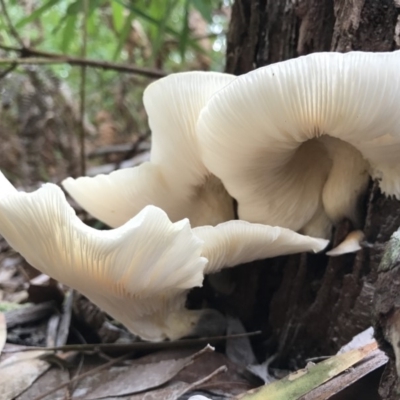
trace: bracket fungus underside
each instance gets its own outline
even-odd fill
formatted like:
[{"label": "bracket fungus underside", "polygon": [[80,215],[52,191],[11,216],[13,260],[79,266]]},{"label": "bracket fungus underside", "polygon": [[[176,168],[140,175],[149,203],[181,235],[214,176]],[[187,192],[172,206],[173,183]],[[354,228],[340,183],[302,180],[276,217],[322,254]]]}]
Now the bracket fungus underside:
[{"label": "bracket fungus underside", "polygon": [[183,218],[189,218],[192,226],[214,225],[234,218],[233,200],[227,193],[220,181],[208,172],[201,160],[196,129],[196,125],[199,113],[211,96],[236,78],[228,74],[198,71],[173,74],[150,84],[144,92],[143,100],[152,134],[151,160],[137,167],[118,170],[106,175],[100,175],[93,177],[68,178],[62,184],[66,191],[89,213],[112,227],[117,227],[122,225],[147,205],[154,205],[163,209],[172,221],[177,221]]},{"label": "bracket fungus underside", "polygon": [[332,226],[344,218],[350,219],[356,229],[362,229],[359,202],[367,188],[370,176],[378,180],[382,192],[400,199],[400,51],[389,53],[350,52],[345,54],[335,53],[317,53],[263,67],[239,77],[212,97],[201,112],[197,125],[203,160],[207,169],[221,180],[230,195],[237,200],[239,218],[247,221],[282,226],[312,236],[330,238]]},{"label": "bracket fungus underside", "polygon": [[174,339],[193,334],[208,334],[197,327],[200,319],[214,318],[213,310],[189,310],[185,308],[186,295],[189,289],[202,285],[204,274],[216,272],[222,268],[261,258],[307,251],[319,252],[326,247],[328,241],[300,235],[291,230],[240,221],[229,221],[215,227],[209,226],[191,228],[188,219],[172,223],[164,211],[154,206],[147,206],[121,227],[105,231],[97,230],[86,225],[78,218],[59,187],[49,183],[32,193],[18,192],[0,172],[0,235],[34,267],[64,284],[76,289],[125,326],[132,332],[147,340],[159,341],[167,338]]}]

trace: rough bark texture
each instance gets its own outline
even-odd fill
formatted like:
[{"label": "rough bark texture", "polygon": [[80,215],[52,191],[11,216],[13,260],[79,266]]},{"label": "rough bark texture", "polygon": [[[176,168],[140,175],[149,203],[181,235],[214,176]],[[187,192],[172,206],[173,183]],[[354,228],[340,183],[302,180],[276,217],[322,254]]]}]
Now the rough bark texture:
[{"label": "rough bark texture", "polygon": [[[363,250],[354,255],[348,255],[330,259],[323,255],[300,255],[264,261],[241,267],[231,272],[235,290],[230,294],[221,295],[216,299],[222,308],[241,317],[249,329],[262,328],[266,332],[265,341],[259,340],[259,349],[270,355],[277,354],[277,364],[287,366],[300,366],[306,357],[331,354],[336,351],[354,335],[372,324],[374,294],[379,284],[379,290],[399,278],[400,271],[398,266],[391,270],[391,277],[385,281],[378,280],[378,268],[385,245],[391,235],[400,225],[400,202],[383,196],[376,184],[371,184],[365,199],[365,219],[364,230],[367,242]],[[389,51],[400,48],[400,0],[236,0],[233,7],[231,24],[228,36],[227,61],[226,72],[241,74],[264,65],[318,51],[339,51],[344,52],[352,50],[377,51]],[[387,382],[381,392],[385,399],[394,399],[394,391],[388,387],[393,384],[394,371],[392,365],[386,373]],[[352,227],[345,221],[335,231],[334,242],[340,241]]]},{"label": "rough bark texture", "polygon": [[392,399],[396,399],[400,398],[400,390],[399,381],[397,377],[400,371],[400,270],[400,228],[392,237],[386,249],[379,267],[374,302],[376,328],[376,335],[381,345],[391,357],[391,363],[385,371],[382,382],[380,393],[383,398]]}]

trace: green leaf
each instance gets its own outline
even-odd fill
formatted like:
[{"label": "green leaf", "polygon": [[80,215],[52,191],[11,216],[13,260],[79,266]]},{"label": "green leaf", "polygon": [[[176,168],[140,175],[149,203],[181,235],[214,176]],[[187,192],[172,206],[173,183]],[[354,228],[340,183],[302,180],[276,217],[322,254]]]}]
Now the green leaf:
[{"label": "green leaf", "polygon": [[184,61],[190,32],[189,21],[189,8],[191,0],[185,0],[184,9],[184,18],[179,43],[179,50],[181,57],[182,61]]},{"label": "green leaf", "polygon": [[[150,15],[132,4],[127,4],[122,1],[118,0],[114,0],[116,1],[124,6],[133,12],[138,16],[144,19],[145,21],[157,26],[161,24],[162,21],[155,18]],[[174,36],[179,37],[179,33],[175,30],[169,27],[166,27],[166,31],[169,33],[173,34]]]},{"label": "green leaf", "polygon": [[70,4],[67,8],[66,15],[73,16],[71,15],[75,15],[82,11],[83,11],[84,5],[84,0],[78,0],[73,3]]},{"label": "green leaf", "polygon": [[[126,3],[121,0],[115,0],[129,9],[144,20],[157,27],[161,24],[161,21],[156,19],[150,15],[146,13],[139,8],[135,6],[130,3]],[[202,54],[209,54],[206,50],[195,41],[189,38],[188,39],[187,44],[191,47],[196,51]],[[181,33],[167,25],[166,25],[164,29],[166,33],[168,33],[175,37],[179,41],[181,37]]]},{"label": "green leaf", "polygon": [[112,16],[113,20],[113,25],[117,33],[120,33],[124,26],[124,10],[125,8],[119,3],[115,1],[111,1]]},{"label": "green leaf", "polygon": [[98,13],[96,13],[92,12],[92,13],[88,15],[87,22],[86,20],[88,36],[97,36],[99,24],[101,23],[99,17]]},{"label": "green leaf", "polygon": [[[75,15],[84,10],[84,4],[83,0],[78,0],[68,6],[66,14],[69,15]],[[106,0],[89,0],[88,5],[88,14],[91,14],[95,9],[100,7],[105,1]]]},{"label": "green leaf", "polygon": [[131,24],[134,17],[134,13],[130,11],[130,13],[126,18],[123,26],[121,31],[119,33],[119,38],[116,49],[115,50],[113,56],[113,60],[115,61],[118,57],[121,52],[123,46],[126,42],[128,36],[131,30]]},{"label": "green leaf", "polygon": [[199,11],[202,16],[208,23],[212,23],[212,18],[213,6],[211,0],[191,0],[194,7],[198,11]]},{"label": "green leaf", "polygon": [[15,26],[17,30],[18,29],[21,28],[27,24],[37,19],[45,12],[56,4],[57,4],[59,0],[49,0],[48,2],[34,11],[33,13],[17,22]]},{"label": "green leaf", "polygon": [[165,38],[165,33],[167,28],[167,24],[171,14],[176,5],[178,0],[172,1],[174,0],[167,0],[165,10],[162,10],[161,7],[156,7],[156,11],[158,11],[158,15],[160,21],[157,27],[157,33],[155,39],[152,44],[153,50],[153,59],[156,58],[161,48],[163,43],[163,39]]},{"label": "green leaf", "polygon": [[77,16],[76,14],[74,15],[70,15],[66,17],[66,22],[63,29],[62,34],[62,40],[60,46],[60,48],[61,52],[66,53],[71,43],[71,42],[75,35],[75,29],[77,20]]}]

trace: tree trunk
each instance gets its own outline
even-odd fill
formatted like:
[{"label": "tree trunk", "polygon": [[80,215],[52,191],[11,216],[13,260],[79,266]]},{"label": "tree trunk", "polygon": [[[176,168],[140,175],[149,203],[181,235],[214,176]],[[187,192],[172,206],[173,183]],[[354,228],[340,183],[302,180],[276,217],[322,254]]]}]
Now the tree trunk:
[{"label": "tree trunk", "polygon": [[[298,367],[303,365],[305,358],[334,353],[353,336],[373,323],[373,305],[378,276],[378,268],[385,244],[400,225],[400,202],[382,195],[377,184],[372,182],[365,199],[364,228],[367,243],[359,253],[332,258],[322,255],[299,255],[258,262],[229,272],[236,286],[233,294],[219,297],[218,301],[226,311],[237,314],[245,323],[249,329],[263,329],[266,334],[258,343],[259,350],[270,356],[275,354],[277,363],[282,366]],[[236,0],[233,6],[231,23],[228,36],[226,72],[241,74],[261,66],[318,51],[337,51],[344,52],[353,50],[376,51],[390,51],[400,48],[400,0]],[[335,230],[333,242],[338,244],[351,229],[350,223],[345,221]],[[394,398],[388,391],[384,398]]]}]

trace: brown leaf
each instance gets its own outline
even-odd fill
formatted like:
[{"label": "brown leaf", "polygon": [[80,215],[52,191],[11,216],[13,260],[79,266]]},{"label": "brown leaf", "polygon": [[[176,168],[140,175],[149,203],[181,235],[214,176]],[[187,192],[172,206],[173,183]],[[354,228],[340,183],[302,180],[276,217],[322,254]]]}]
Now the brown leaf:
[{"label": "brown leaf", "polygon": [[[31,400],[48,391],[52,388],[61,384],[69,380],[69,374],[67,370],[58,368],[51,368],[50,370],[41,376],[24,392],[20,396],[15,399],[18,400]],[[66,388],[63,388],[58,391],[51,394],[42,400],[63,400],[68,397],[65,396],[66,392]]]},{"label": "brown leaf", "polygon": [[86,400],[92,400],[106,398],[112,396],[122,396],[142,392],[162,385],[169,381],[175,376],[184,368],[191,364],[195,359],[206,352],[212,351],[212,347],[208,346],[204,349],[188,357],[156,362],[157,363],[142,364],[134,362],[127,366],[119,367],[115,367],[88,377],[81,381],[74,393],[74,398],[83,398]]},{"label": "brown leaf", "polygon": [[174,382],[164,387],[146,392],[125,397],[109,397],[102,399],[105,400],[165,400],[176,400],[190,385],[186,383],[182,382]]},{"label": "brown leaf", "polygon": [[50,366],[48,363],[37,358],[47,353],[40,350],[41,351],[23,352],[14,354],[0,363],[0,400],[9,400],[15,398],[31,386],[33,382],[47,370]]},{"label": "brown leaf", "polygon": [[10,329],[18,325],[30,324],[31,323],[36,322],[47,317],[53,313],[55,309],[55,304],[52,302],[43,303],[34,305],[29,305],[10,311],[6,312],[5,315],[7,321],[7,325]]},{"label": "brown leaf", "polygon": [[[256,364],[257,360],[253,352],[250,341],[248,337],[244,337],[237,339],[228,339],[226,343],[226,354],[229,359],[233,362],[239,365],[243,365],[245,368],[249,365]],[[227,331],[227,335],[246,333],[246,331],[243,325],[239,319],[231,317],[227,319],[228,323]]]},{"label": "brown leaf", "polygon": [[252,375],[246,371],[246,370],[230,361],[227,357],[220,353],[208,353],[188,367],[181,371],[174,379],[192,384],[211,373],[220,367],[226,365],[227,367],[227,372],[219,375],[197,387],[198,390],[203,390],[225,395],[236,395],[260,385],[260,381],[252,381],[251,379]]},{"label": "brown leaf", "polygon": [[56,341],[56,346],[65,345],[67,341],[69,333],[72,313],[72,308],[74,297],[74,290],[70,289],[67,293],[65,297],[62,309],[62,313],[58,329]]}]

